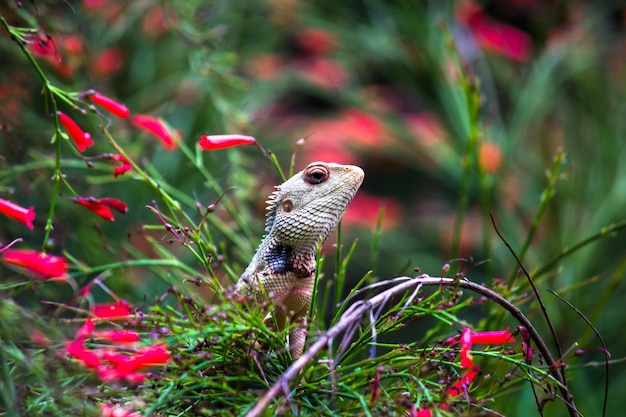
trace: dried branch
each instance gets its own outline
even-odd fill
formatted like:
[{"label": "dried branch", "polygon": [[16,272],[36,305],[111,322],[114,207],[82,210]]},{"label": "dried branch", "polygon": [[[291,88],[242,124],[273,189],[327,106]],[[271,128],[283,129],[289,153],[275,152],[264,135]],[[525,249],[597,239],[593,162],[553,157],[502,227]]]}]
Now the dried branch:
[{"label": "dried branch", "polygon": [[420,286],[440,286],[465,288],[483,296],[495,302],[504,308],[523,326],[527,329],[529,334],[548,365],[550,374],[558,383],[558,387],[571,417],[583,416],[577,410],[572,396],[567,387],[559,370],[559,365],[554,359],[547,346],[528,318],[514,305],[494,291],[480,284],[464,279],[432,277],[425,274],[414,278],[408,277],[396,277],[393,282],[404,281],[368,299],[356,302],[342,314],[338,322],[326,332],[319,336],[303,355],[291,364],[288,369],[284,372],[246,415],[248,417],[256,417],[261,415],[263,410],[282,392],[287,399],[291,390],[289,385],[305,367],[310,362],[336,337],[358,324],[375,308],[385,303],[393,297]]}]

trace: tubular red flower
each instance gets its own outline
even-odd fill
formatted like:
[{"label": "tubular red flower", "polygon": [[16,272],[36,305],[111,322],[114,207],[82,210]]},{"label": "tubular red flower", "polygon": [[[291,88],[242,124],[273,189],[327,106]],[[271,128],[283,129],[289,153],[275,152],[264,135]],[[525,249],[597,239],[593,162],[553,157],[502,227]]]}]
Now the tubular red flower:
[{"label": "tubular red flower", "polygon": [[447,394],[452,397],[454,397],[466,391],[473,381],[478,374],[479,370],[479,366],[472,366],[465,374],[448,389]]},{"label": "tubular red flower", "polygon": [[0,198],[0,212],[8,217],[23,223],[31,230],[33,230],[33,222],[35,219],[34,206],[27,209],[20,206],[10,201],[6,200]]},{"label": "tubular red flower", "polygon": [[97,338],[106,340],[117,343],[133,343],[139,341],[139,335],[137,332],[130,330],[110,330],[106,331],[102,331],[96,332],[92,335]]},{"label": "tubular red flower", "polygon": [[78,125],[75,121],[65,114],[60,111],[57,111],[57,116],[80,151],[84,152],[86,148],[92,146],[94,142],[91,138],[89,133],[84,132]]},{"label": "tubular red flower", "polygon": [[95,328],[95,324],[90,316],[85,322],[82,327],[78,330],[75,336],[75,340],[80,340],[81,342],[83,341],[93,333]]},{"label": "tubular red flower", "polygon": [[110,209],[113,209],[123,214],[127,212],[127,205],[122,201],[112,198],[107,198],[97,199],[93,197],[73,197],[69,199],[76,203],[84,206],[105,220],[110,221],[114,221],[114,216]]},{"label": "tubular red flower", "polygon": [[171,354],[163,344],[158,343],[153,345],[148,346],[142,349],[135,354],[134,360],[138,367],[147,367],[157,365],[163,365],[167,363],[171,358]]},{"label": "tubular red flower", "polygon": [[252,144],[256,143],[256,139],[254,137],[242,135],[232,134],[234,135],[202,135],[200,141],[198,143],[202,150],[215,150],[224,149],[236,146],[248,144]]},{"label": "tubular red flower", "polygon": [[500,344],[515,341],[508,328],[505,330],[499,331],[481,332],[477,332],[472,334],[472,342],[476,344]]},{"label": "tubular red flower", "polygon": [[177,148],[176,140],[178,136],[169,127],[164,120],[147,115],[137,115],[132,117],[131,122],[133,125],[150,133],[160,139],[163,145],[166,150],[172,150]]},{"label": "tubular red flower", "polygon": [[25,35],[23,39],[25,43],[29,46],[32,51],[36,54],[43,57],[50,57],[54,58],[57,62],[61,63],[61,57],[56,46],[54,41],[51,35],[45,33],[45,37],[42,35],[33,33]]},{"label": "tubular red flower", "polygon": [[87,93],[89,100],[96,104],[100,106],[112,114],[120,118],[124,119],[130,117],[130,112],[128,108],[122,104],[96,91]]},{"label": "tubular red flower", "polygon": [[144,417],[139,414],[125,409],[119,406],[115,406],[110,404],[104,403],[106,404],[101,404],[100,413],[101,417]]},{"label": "tubular red flower", "polygon": [[100,359],[98,355],[92,351],[85,348],[83,344],[83,340],[76,340],[69,343],[66,347],[66,352],[72,357],[82,362],[85,367],[93,369],[97,369],[101,363]]},{"label": "tubular red flower", "polygon": [[92,312],[96,317],[110,320],[117,319],[124,319],[132,314],[132,307],[127,301],[121,300],[115,303],[104,303],[95,305]]},{"label": "tubular red flower", "polygon": [[67,274],[67,263],[64,258],[39,252],[26,249],[7,249],[2,254],[2,259],[5,263],[25,269],[42,279],[59,280],[65,279]]}]

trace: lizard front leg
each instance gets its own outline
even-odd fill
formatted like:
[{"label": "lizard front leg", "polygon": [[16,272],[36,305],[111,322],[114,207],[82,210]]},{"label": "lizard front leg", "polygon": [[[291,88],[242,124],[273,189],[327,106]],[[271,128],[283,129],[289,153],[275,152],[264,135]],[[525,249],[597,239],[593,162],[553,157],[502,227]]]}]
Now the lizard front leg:
[{"label": "lizard front leg", "polygon": [[306,278],[299,278],[295,286],[281,302],[277,305],[274,313],[274,317],[279,327],[283,329],[288,325],[292,326],[289,332],[289,339],[288,344],[291,355],[295,359],[299,358],[303,352],[304,346],[308,332],[308,321],[310,309],[312,301],[312,293],[314,282],[314,275]]}]

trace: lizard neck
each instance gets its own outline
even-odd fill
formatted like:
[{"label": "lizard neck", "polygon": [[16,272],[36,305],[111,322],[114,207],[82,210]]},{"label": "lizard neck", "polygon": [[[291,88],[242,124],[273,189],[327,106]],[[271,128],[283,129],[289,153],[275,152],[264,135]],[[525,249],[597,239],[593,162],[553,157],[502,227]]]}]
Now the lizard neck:
[{"label": "lizard neck", "polygon": [[289,274],[298,278],[307,278],[311,276],[315,273],[315,269],[316,245],[300,246],[292,246],[284,242],[278,237],[274,235],[267,235],[262,242],[259,247],[251,262],[241,277],[250,277],[262,271],[276,276]]}]

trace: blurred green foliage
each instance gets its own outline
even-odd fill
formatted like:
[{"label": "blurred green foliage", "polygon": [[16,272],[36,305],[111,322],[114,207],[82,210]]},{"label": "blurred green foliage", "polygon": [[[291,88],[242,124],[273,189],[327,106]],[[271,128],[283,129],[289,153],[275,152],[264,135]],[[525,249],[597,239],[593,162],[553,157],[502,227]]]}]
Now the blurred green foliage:
[{"label": "blurred green foliage", "polygon": [[[296,170],[319,158],[363,166],[367,179],[341,225],[343,243],[359,239],[336,297],[340,300],[371,269],[371,282],[414,272],[414,267],[438,277],[446,263],[479,283],[501,280],[503,293],[530,316],[548,341],[549,333],[528,283],[507,247],[496,235],[489,214],[536,281],[566,355],[572,392],[582,415],[601,415],[604,381],[600,344],[578,313],[545,290],[557,291],[591,321],[605,339],[613,360],[607,415],[617,415],[626,405],[619,392],[625,381],[622,359],[626,354],[621,336],[625,250],[626,169],[624,165],[626,120],[626,8],[619,2],[481,1],[331,1],[303,2],[295,0],[159,1],[62,1],[6,2],[0,9],[7,26],[32,29],[38,40],[24,44],[42,70],[43,78],[5,29],[0,38],[0,197],[37,210],[35,230],[0,216],[0,243],[22,238],[21,246],[69,256],[76,261],[70,275],[82,287],[106,269],[106,284],[119,296],[140,305],[162,295],[172,284],[193,289],[181,280],[211,275],[225,288],[235,281],[249,260],[262,235],[264,199],[280,181],[273,165],[255,146],[201,153],[195,146],[201,134],[239,133],[255,136],[287,172],[294,151]],[[84,116],[60,99],[57,106],[90,132],[96,144],[84,154],[117,153],[100,129],[100,124],[154,182],[149,182],[134,171],[113,179],[112,164],[98,160],[90,167],[65,142],[50,144],[55,128],[53,107],[42,88],[45,81],[67,93],[95,89],[124,103],[133,113],[160,116],[181,133],[181,148],[167,153],[156,139],[121,120],[107,120],[91,112]],[[38,315],[57,311],[39,300],[70,301],[73,291],[61,285],[37,284],[26,289],[3,286],[1,290]],[[491,408],[506,416],[538,415],[529,383],[495,393]],[[114,197],[128,203],[129,212],[108,223],[66,198],[76,196]],[[496,306],[486,305],[458,318],[482,327],[516,326]],[[198,234],[185,241],[173,239],[147,205],[156,206],[175,227],[198,226]],[[336,290],[334,250],[328,244],[321,300]],[[393,335],[391,343],[408,343],[428,333],[426,324]],[[127,267],[132,259],[171,259],[171,264]],[[13,269],[1,267],[2,283],[24,279]],[[549,404],[542,415],[567,415],[562,404]],[[336,309],[330,306],[315,324],[323,329]],[[65,176],[53,204],[55,169]],[[53,225],[48,240],[43,242],[47,220]],[[109,300],[107,295],[94,290],[95,301]],[[216,300],[214,293],[203,291],[204,299]],[[188,217],[176,215],[178,202]],[[208,215],[204,209],[222,197]],[[33,48],[44,40],[43,53]]]}]

